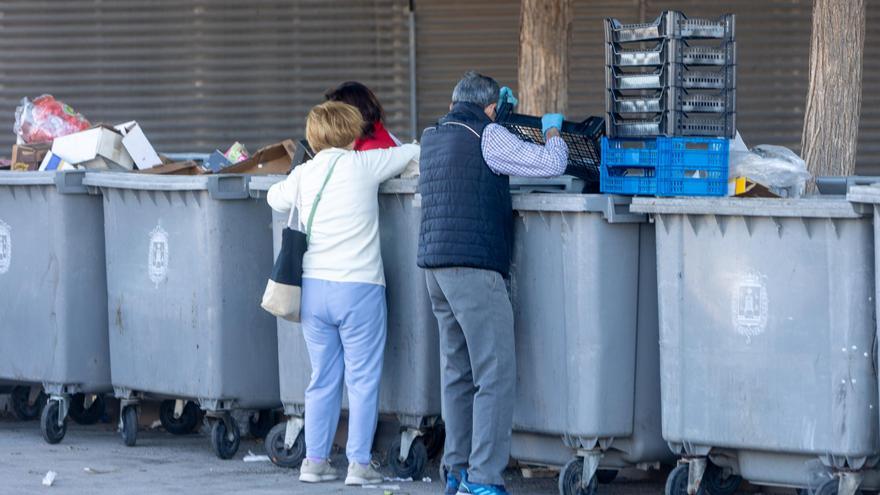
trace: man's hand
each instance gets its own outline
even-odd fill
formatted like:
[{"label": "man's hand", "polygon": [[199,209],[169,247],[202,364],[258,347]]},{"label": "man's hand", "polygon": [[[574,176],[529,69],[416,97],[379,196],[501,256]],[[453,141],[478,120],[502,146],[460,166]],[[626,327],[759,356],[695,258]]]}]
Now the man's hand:
[{"label": "man's hand", "polygon": [[[542,118],[542,132],[546,138],[558,136],[561,129],[564,118],[563,114],[555,113],[545,114]],[[550,134],[551,131],[555,131],[553,135]]]},{"label": "man's hand", "polygon": [[510,104],[514,108],[518,103],[518,99],[514,95],[513,91],[509,87],[505,86],[500,89],[500,94],[498,102],[498,107],[501,107],[505,102]]}]

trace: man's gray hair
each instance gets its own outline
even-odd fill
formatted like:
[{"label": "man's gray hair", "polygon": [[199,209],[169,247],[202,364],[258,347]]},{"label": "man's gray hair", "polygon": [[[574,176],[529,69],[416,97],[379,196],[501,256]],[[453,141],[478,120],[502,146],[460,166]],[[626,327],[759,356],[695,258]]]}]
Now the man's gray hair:
[{"label": "man's gray hair", "polygon": [[474,71],[468,71],[456,85],[453,91],[452,98],[452,103],[472,103],[484,108],[493,103],[497,103],[500,94],[500,90],[497,81],[490,77],[478,73]]}]

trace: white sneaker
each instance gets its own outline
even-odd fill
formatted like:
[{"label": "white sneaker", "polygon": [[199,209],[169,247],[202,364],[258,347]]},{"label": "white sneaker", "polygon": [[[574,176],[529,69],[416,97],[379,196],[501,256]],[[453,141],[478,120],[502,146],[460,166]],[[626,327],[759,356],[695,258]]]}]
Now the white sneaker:
[{"label": "white sneaker", "polygon": [[356,462],[353,462],[349,464],[345,485],[353,486],[372,485],[381,483],[384,481],[384,477],[371,465],[362,465]]},{"label": "white sneaker", "polygon": [[337,480],[339,477],[336,471],[326,459],[320,462],[314,462],[304,458],[300,470],[299,482],[316,483]]}]

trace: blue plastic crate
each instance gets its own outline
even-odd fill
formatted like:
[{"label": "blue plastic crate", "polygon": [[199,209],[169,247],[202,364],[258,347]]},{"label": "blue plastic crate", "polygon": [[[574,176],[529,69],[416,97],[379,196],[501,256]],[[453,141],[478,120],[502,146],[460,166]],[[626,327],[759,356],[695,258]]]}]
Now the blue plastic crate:
[{"label": "blue plastic crate", "polygon": [[606,193],[633,195],[656,195],[656,169],[660,162],[660,153],[657,139],[610,139],[603,137],[601,144],[600,191]]},{"label": "blue plastic crate", "polygon": [[729,140],[723,138],[660,137],[647,139],[615,139],[603,138],[601,144],[600,191],[605,193],[633,195],[682,196],[723,196],[727,194]]},{"label": "blue plastic crate", "polygon": [[658,138],[658,147],[660,151],[661,161],[657,173],[657,196],[726,196],[728,187],[729,140],[724,138],[706,138],[674,137],[672,138]]}]

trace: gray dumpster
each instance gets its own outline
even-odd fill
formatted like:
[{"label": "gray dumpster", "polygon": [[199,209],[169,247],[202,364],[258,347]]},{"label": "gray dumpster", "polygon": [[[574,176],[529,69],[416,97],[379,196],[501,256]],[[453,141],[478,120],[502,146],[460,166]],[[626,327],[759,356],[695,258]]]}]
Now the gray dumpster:
[{"label": "gray dumpster", "polygon": [[874,244],[870,219],[864,208],[837,197],[815,197],[802,199],[634,199],[632,211],[653,214],[656,220],[659,297],[663,437],[687,461],[670,473],[666,492],[677,495],[701,485],[714,494],[731,493],[743,478],[755,484],[817,489],[820,494],[852,494],[857,486],[876,490],[880,485],[876,470],[880,448],[878,437],[878,393],[874,346]]},{"label": "gray dumpster", "polygon": [[[387,456],[390,466],[398,477],[419,479],[431,451],[442,447],[442,439],[436,424],[440,417],[439,337],[422,271],[416,265],[420,216],[415,202],[417,179],[399,179],[382,183],[379,192],[381,247],[386,280],[386,294],[388,305],[388,330],[379,402],[380,414],[396,416],[402,428],[400,440],[393,443]],[[284,467],[297,467],[306,453],[302,434],[305,391],[309,382],[311,368],[304,340],[298,324],[278,319],[278,345],[281,397],[289,421],[274,428],[265,441],[272,461]],[[262,197],[271,185],[284,178],[280,176],[253,177],[250,188],[253,196]],[[276,254],[279,249],[281,232],[288,222],[286,216],[275,213],[273,223]]]},{"label": "gray dumpster", "polygon": [[184,407],[183,400],[196,402],[214,421],[211,438],[216,455],[228,459],[236,453],[241,433],[229,410],[268,410],[279,406],[276,322],[258,305],[272,266],[269,211],[259,202],[248,197],[248,176],[232,175],[194,176],[157,176],[106,172],[87,174],[84,184],[102,191],[104,205],[112,382],[116,396],[122,400],[121,429],[125,445],[135,445],[139,399],[150,397],[179,400],[173,414],[177,420],[191,425],[198,408]]},{"label": "gray dumpster", "polygon": [[628,213],[629,198],[604,195],[559,194],[519,194],[512,197],[515,214],[511,285],[515,320],[517,371],[517,393],[511,456],[522,462],[564,466],[560,474],[560,494],[590,493],[598,480],[612,479],[616,469],[631,466],[652,467],[675,460],[660,434],[659,353],[657,344],[656,271],[654,257],[654,230],[645,216]]},{"label": "gray dumpster", "polygon": [[65,435],[67,414],[80,423],[97,422],[105,412],[101,394],[111,391],[107,326],[106,280],[104,266],[103,217],[100,196],[90,195],[83,185],[83,172],[0,172],[0,295],[0,348],[4,352],[0,364],[0,379],[18,385],[13,391],[14,402],[26,416],[37,413],[44,399],[40,398],[39,384],[50,394],[48,405],[42,409],[41,428],[45,440],[50,443],[60,442]]}]

